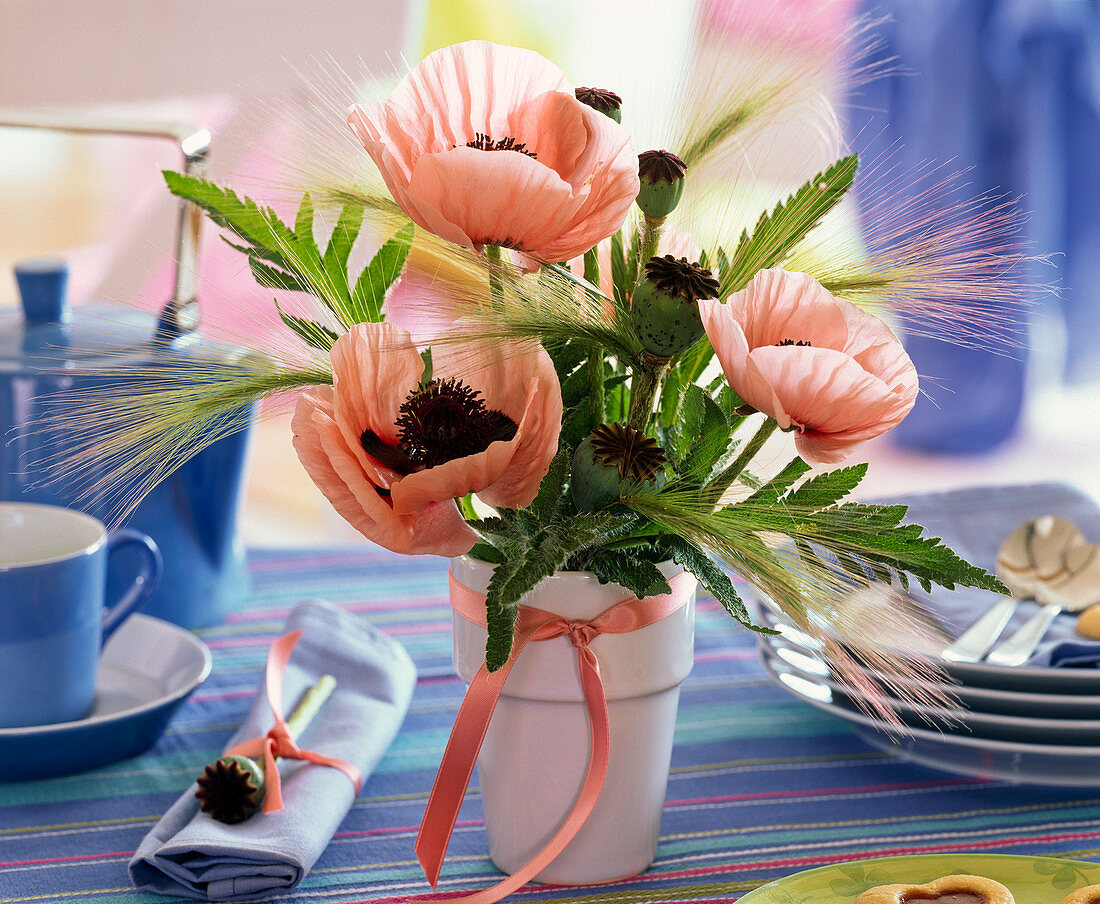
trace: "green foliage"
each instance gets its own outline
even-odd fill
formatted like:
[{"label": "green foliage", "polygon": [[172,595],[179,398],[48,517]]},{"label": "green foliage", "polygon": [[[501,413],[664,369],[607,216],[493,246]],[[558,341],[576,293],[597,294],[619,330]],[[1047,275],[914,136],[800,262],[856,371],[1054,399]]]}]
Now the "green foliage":
[{"label": "green foliage", "polygon": [[411,247],[414,234],[414,226],[410,223],[382,245],[357,280],[351,296],[348,313],[353,322],[376,322],[382,319],[381,310],[387,291],[400,275]]},{"label": "green foliage", "polygon": [[671,588],[661,571],[653,561],[640,553],[639,548],[629,549],[598,549],[589,558],[588,567],[602,584],[614,583],[624,587],[640,599],[648,596],[672,592]]},{"label": "green foliage", "polygon": [[471,522],[471,526],[483,538],[478,557],[497,564],[487,590],[486,599],[488,634],[485,660],[490,671],[498,669],[506,662],[512,648],[517,606],[521,598],[541,581],[561,569],[570,557],[596,549],[627,534],[638,519],[630,515],[594,514],[579,515],[573,510],[567,488],[569,452],[563,449],[556,455],[533,503],[524,510],[501,509],[497,516]]},{"label": "green foliage", "polygon": [[961,559],[938,538],[924,536],[921,525],[901,523],[908,509],[904,506],[840,502],[862,480],[867,465],[858,465],[815,476],[793,490],[787,489],[807,467],[796,458],[783,472],[748,499],[717,512],[715,518],[728,521],[739,520],[756,532],[778,532],[794,539],[803,558],[830,569],[833,557],[851,575],[863,581],[869,572],[888,583],[894,576],[907,588],[910,575],[928,592],[934,583],[952,590],[958,584],[1003,593],[1008,591],[993,575]]},{"label": "green foliage", "polygon": [[338,337],[335,332],[314,321],[286,314],[276,299],[275,303],[276,309],[282,321],[305,342],[312,347],[328,352],[336,341]]},{"label": "green foliage", "polygon": [[[275,212],[212,182],[171,171],[163,172],[170,191],[202,208],[214,223],[230,231],[241,242],[225,241],[246,255],[256,282],[268,288],[308,293],[319,299],[345,328],[361,322],[375,322],[381,319],[381,310],[386,292],[402,271],[412,240],[414,228],[410,222],[383,245],[352,285],[348,273],[349,258],[360,231],[366,209],[363,203],[352,200],[344,204],[324,250],[318,246],[314,234],[315,209],[309,194],[303,196],[293,228],[284,223]],[[289,317],[279,310],[284,323],[310,345],[324,350],[332,346],[327,337],[337,335],[326,327],[303,318]]]},{"label": "green foliage", "polygon": [[760,633],[771,634],[778,633],[771,629],[756,625],[753,621],[743,601],[734,587],[730,578],[700,546],[681,537],[669,536],[662,539],[662,544],[674,561],[681,565],[695,576],[706,590],[715,597],[727,612],[744,626]]},{"label": "green foliage", "polygon": [[792,250],[844,196],[852,186],[858,164],[858,155],[850,155],[841,159],[808,181],[785,201],[780,203],[770,212],[763,213],[751,232],[745,231],[728,265],[722,269],[720,281],[720,297],[724,298],[743,288],[759,270],[779,266]]}]

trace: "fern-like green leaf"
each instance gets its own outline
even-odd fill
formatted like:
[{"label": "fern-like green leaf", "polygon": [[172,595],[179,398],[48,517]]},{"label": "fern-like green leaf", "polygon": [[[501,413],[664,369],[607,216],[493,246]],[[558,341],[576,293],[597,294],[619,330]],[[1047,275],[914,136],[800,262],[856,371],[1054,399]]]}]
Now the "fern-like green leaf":
[{"label": "fern-like green leaf", "polygon": [[282,322],[287,326],[310,346],[326,352],[330,350],[338,338],[337,334],[323,325],[311,320],[290,315],[283,311],[276,299],[275,305]]},{"label": "fern-like green leaf", "polygon": [[707,591],[712,594],[730,615],[744,626],[760,633],[773,634],[778,632],[755,624],[747,608],[734,587],[730,578],[697,544],[678,536],[670,536],[663,539],[664,545],[674,561],[693,574]]},{"label": "fern-like green leaf", "polygon": [[808,181],[785,201],[778,204],[772,211],[762,214],[751,232],[743,235],[720,279],[720,297],[724,298],[743,288],[759,270],[779,266],[793,249],[844,196],[852,186],[858,164],[858,156],[853,154],[842,158]]},{"label": "fern-like green leaf", "polygon": [[352,323],[379,321],[386,293],[401,273],[411,247],[415,229],[411,222],[382,245],[357,280],[350,302],[349,317]]}]

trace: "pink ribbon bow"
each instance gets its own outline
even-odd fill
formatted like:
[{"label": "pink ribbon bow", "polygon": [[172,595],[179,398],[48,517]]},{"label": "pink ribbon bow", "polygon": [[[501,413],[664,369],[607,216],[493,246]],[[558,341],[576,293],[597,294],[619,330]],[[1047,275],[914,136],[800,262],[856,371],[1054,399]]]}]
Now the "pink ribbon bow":
[{"label": "pink ribbon bow", "polygon": [[[632,598],[616,604],[591,621],[571,621],[536,607],[519,606],[514,644],[509,659],[501,669],[490,674],[483,663],[471,683],[458,712],[428,802],[414,848],[429,883],[435,888],[453,829],[495,706],[510,672],[527,643],[568,636],[577,651],[580,674],[591,734],[590,752],[582,787],[572,809],[555,834],[530,861],[504,880],[486,889],[452,900],[466,904],[492,904],[521,887],[551,863],[571,841],[591,814],[605,779],[609,755],[610,733],[606,698],[597,658],[589,645],[601,633],[629,633],[663,619],[682,607],[689,599],[696,580],[686,571],[669,578],[672,593],[641,599]],[[451,575],[451,604],[464,619],[486,626],[485,596],[462,585]]]},{"label": "pink ribbon bow", "polygon": [[300,748],[291,735],[289,726],[282,714],[282,694],[284,673],[292,651],[304,631],[299,630],[282,635],[271,646],[267,657],[265,685],[268,699],[274,718],[274,725],[265,735],[246,740],[227,750],[226,754],[255,758],[263,754],[266,790],[262,810],[265,814],[283,809],[280,775],[275,762],[276,757],[302,760],[339,769],[352,781],[357,796],[363,781],[360,772],[354,765],[342,759]]}]

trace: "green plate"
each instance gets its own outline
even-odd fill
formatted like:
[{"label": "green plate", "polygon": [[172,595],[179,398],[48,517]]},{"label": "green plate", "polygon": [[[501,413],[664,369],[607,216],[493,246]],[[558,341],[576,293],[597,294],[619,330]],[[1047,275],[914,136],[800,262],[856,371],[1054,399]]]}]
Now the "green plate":
[{"label": "green plate", "polygon": [[873,886],[896,883],[923,884],[942,876],[956,874],[971,874],[994,879],[1009,888],[1017,904],[1059,904],[1068,893],[1081,887],[1100,883],[1100,863],[1044,857],[977,853],[953,853],[947,854],[913,855],[849,861],[797,873],[768,883],[742,896],[737,904],[850,904],[858,894]]}]

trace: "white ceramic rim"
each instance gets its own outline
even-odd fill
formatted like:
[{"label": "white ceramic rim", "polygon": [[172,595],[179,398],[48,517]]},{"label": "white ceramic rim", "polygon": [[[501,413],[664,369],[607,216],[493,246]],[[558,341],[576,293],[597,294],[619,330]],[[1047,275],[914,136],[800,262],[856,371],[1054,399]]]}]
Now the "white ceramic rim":
[{"label": "white ceramic rim", "polygon": [[[1040,754],[1056,756],[1071,756],[1094,760],[1100,765],[1100,746],[1032,744],[943,733],[909,726],[902,733],[924,741],[946,746],[968,747],[1009,754]],[[766,655],[760,650],[759,657],[766,672],[784,690],[806,703],[845,720],[874,730],[881,734],[889,734],[888,729],[881,721],[854,711],[800,693],[789,685],[781,681],[772,669]]]},{"label": "white ceramic rim", "polygon": [[[1057,729],[1084,734],[1089,733],[1100,736],[1100,719],[1079,719],[1055,717],[1023,716],[986,712],[963,708],[956,718],[951,710],[899,699],[884,692],[882,697],[919,716],[925,716],[944,722],[952,720],[962,724],[970,722],[978,726],[999,727],[1040,732],[1049,729]],[[774,660],[776,670],[789,671],[808,682],[824,685],[834,692],[846,693],[845,689],[831,678],[809,673],[778,654],[770,645],[762,641],[762,649],[770,664]],[[950,693],[951,685],[942,685],[943,689]],[[948,728],[945,733],[953,733]]]},{"label": "white ceramic rim", "polygon": [[102,522],[88,514],[61,506],[36,503],[12,502],[0,502],[0,512],[14,510],[29,511],[47,515],[69,523],[76,522],[96,531],[96,538],[64,553],[39,558],[4,561],[2,551],[0,551],[0,573],[26,568],[31,568],[60,562],[94,553],[107,543],[107,529]]},{"label": "white ceramic rim", "polygon": [[[934,682],[898,676],[892,679],[902,686],[937,690],[944,689],[953,694],[966,696],[974,702],[985,704],[993,702],[1005,705],[1021,705],[1039,708],[1053,706],[1082,709],[1093,707],[1096,713],[1100,713],[1100,695],[1044,693],[995,688],[967,684],[957,681]],[[787,649],[800,656],[822,663],[814,652],[779,634],[778,643],[776,637],[769,636],[765,642],[770,650],[779,658],[799,671],[807,671],[783,655],[780,649]],[[858,664],[858,668],[873,679],[880,681],[882,674],[865,665]],[[976,710],[971,706],[970,712],[989,712],[986,710]],[[818,674],[814,678],[823,679],[828,675]],[[1036,716],[1029,716],[1026,718],[1043,718]]]},{"label": "white ceramic rim", "polygon": [[149,623],[145,626],[160,632],[175,633],[199,653],[202,659],[202,666],[194,676],[168,693],[127,709],[100,716],[92,716],[68,722],[0,729],[0,740],[22,736],[43,735],[130,719],[186,696],[208,677],[212,668],[212,655],[208,647],[192,633],[178,626],[160,619],[140,613],[133,613],[118,630],[119,635],[128,627]]},{"label": "white ceramic rim", "polygon": [[[1043,693],[1047,687],[1059,688],[1054,693],[1077,692],[1083,688],[1093,696],[1100,695],[1100,669],[1083,669],[1034,666],[1005,666],[984,662],[956,662],[932,656],[928,658],[948,675],[967,687],[1003,690],[1015,690],[1030,680],[1038,686],[1030,689],[1028,693]],[[757,597],[755,601],[756,613],[767,626],[775,627],[786,622],[777,621],[787,617],[769,602]],[[967,679],[974,676],[992,683],[971,685]],[[789,635],[782,634],[789,643],[801,645]]]}]

